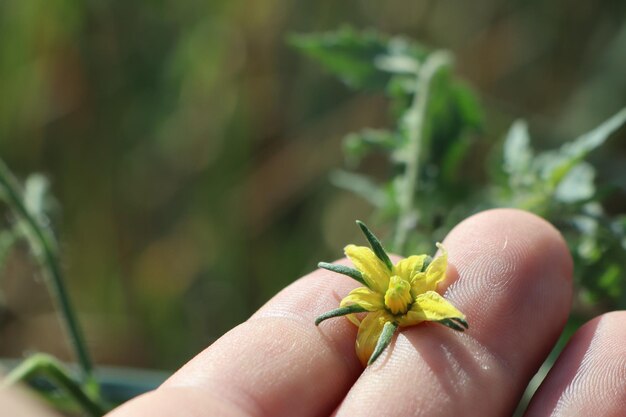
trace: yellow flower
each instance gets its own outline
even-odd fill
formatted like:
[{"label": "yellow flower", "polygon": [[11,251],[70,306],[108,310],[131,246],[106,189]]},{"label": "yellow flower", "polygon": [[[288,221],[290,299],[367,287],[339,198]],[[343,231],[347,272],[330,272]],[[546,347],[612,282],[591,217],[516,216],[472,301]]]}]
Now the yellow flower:
[{"label": "yellow flower", "polygon": [[[359,327],[356,343],[356,353],[364,366],[373,363],[389,344],[393,335],[398,328],[412,326],[425,321],[438,322],[455,330],[462,331],[468,327],[464,314],[436,292],[438,283],[445,279],[447,266],[447,252],[441,244],[436,244],[443,254],[433,260],[427,255],[414,255],[393,264],[377,239],[362,222],[357,222],[366,236],[372,248],[350,245],[345,248],[345,254],[352,262],[356,269],[332,264],[320,263],[320,267],[351,276],[366,285],[353,290],[340,302],[340,307],[318,317],[316,324],[328,318],[346,315],[349,320]],[[365,317],[360,320],[355,313],[365,313]]]}]

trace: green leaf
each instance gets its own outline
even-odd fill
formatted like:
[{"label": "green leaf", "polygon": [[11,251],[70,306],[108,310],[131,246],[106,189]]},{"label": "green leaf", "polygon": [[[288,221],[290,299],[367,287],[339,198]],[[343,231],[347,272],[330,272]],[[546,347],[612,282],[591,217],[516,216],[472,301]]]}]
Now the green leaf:
[{"label": "green leaf", "polygon": [[559,183],[555,191],[554,196],[556,199],[564,203],[574,203],[586,200],[592,197],[595,193],[595,187],[594,183],[595,173],[595,169],[590,164],[583,161],[572,168]]},{"label": "green leaf", "polygon": [[394,73],[402,73],[413,68],[425,53],[420,47],[399,37],[391,38],[374,31],[359,32],[349,27],[345,27],[336,31],[323,33],[291,35],[288,40],[290,44],[300,51],[317,61],[332,73],[336,75],[352,88],[360,89],[383,90]]},{"label": "green leaf", "polygon": [[[424,139],[422,160],[424,165],[429,164],[440,167],[441,173],[445,168],[447,177],[437,176],[442,180],[452,177],[455,182],[465,177],[453,174],[461,165],[467,155],[467,146],[470,135],[480,130],[482,123],[482,116],[477,98],[470,88],[459,82],[455,79],[451,68],[442,68],[433,78],[431,85],[424,127]],[[448,186],[440,182],[438,186]]]},{"label": "green leaf", "polygon": [[626,108],[624,108],[609,119],[591,131],[581,136],[575,140],[562,146],[558,151],[545,153],[537,160],[541,173],[542,178],[552,186],[556,186],[565,177],[569,171],[591,152],[603,144],[609,136],[623,125],[626,121]]},{"label": "green leaf", "polygon": [[292,35],[289,39],[290,44],[317,61],[351,87],[356,89],[365,88],[379,89],[385,86],[390,76],[378,70],[374,65],[374,61],[377,56],[384,55],[387,49],[387,39],[374,32],[359,33],[350,28],[343,28],[335,32],[303,35]]},{"label": "green leaf", "polygon": [[616,298],[620,296],[622,292],[622,267],[617,264],[610,264],[603,273],[598,279],[598,286],[602,289],[611,297]]}]

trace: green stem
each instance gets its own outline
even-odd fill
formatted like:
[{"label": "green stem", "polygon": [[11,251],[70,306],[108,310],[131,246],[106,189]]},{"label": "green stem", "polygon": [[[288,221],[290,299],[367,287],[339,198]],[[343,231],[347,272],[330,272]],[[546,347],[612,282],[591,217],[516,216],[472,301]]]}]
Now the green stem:
[{"label": "green stem", "polygon": [[69,336],[70,341],[83,373],[83,377],[86,381],[91,375],[93,367],[82,333],[70,302],[68,293],[65,287],[61,268],[57,257],[55,240],[50,231],[45,228],[28,210],[23,201],[21,187],[4,162],[0,159],[0,185],[4,190],[4,199],[8,206],[18,217],[21,223],[25,227],[27,239],[45,274],[49,278],[46,281],[51,292],[58,305]]},{"label": "green stem", "polygon": [[99,404],[90,397],[87,393],[69,374],[64,368],[62,364],[53,357],[45,354],[37,354],[24,361],[11,372],[7,376],[3,382],[3,386],[12,385],[19,382],[25,382],[38,375],[43,375],[49,378],[59,387],[66,391],[70,398],[74,399],[91,417],[99,417],[104,415],[107,411],[105,407]]},{"label": "green stem", "polygon": [[441,68],[450,64],[452,60],[450,54],[445,51],[436,51],[431,53],[417,71],[416,85],[412,103],[406,115],[406,126],[408,130],[408,144],[406,154],[406,167],[402,181],[398,199],[399,206],[399,214],[395,232],[394,249],[397,253],[403,253],[406,242],[408,231],[413,228],[415,223],[414,204],[416,189],[418,185],[422,145],[424,141],[424,124],[428,103],[429,89],[432,79]]}]

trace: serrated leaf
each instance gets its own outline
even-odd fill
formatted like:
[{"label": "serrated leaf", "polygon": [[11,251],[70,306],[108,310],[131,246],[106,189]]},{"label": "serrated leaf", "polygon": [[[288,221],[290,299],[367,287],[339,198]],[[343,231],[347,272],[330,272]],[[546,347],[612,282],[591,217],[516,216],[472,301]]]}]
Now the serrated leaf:
[{"label": "serrated leaf", "polygon": [[290,44],[317,61],[351,87],[356,88],[381,88],[385,86],[389,78],[389,74],[378,71],[374,64],[375,58],[385,54],[387,47],[387,39],[374,32],[359,33],[350,28],[344,28],[334,32],[300,35],[292,35],[289,39]]},{"label": "serrated leaf", "polygon": [[406,72],[408,67],[413,68],[424,53],[417,45],[399,37],[391,38],[374,31],[359,32],[349,27],[345,27],[333,32],[293,35],[289,37],[289,43],[302,52],[317,61],[351,87],[357,89],[364,89],[381,90],[385,88],[393,73]]},{"label": "serrated leaf", "polygon": [[595,179],[595,169],[590,164],[583,161],[572,168],[560,182],[555,190],[554,197],[558,200],[564,203],[574,203],[586,200],[592,197],[595,192],[594,177]]},{"label": "serrated leaf", "polygon": [[552,186],[556,186],[567,174],[570,170],[591,152],[603,144],[609,136],[623,125],[626,121],[626,108],[624,108],[602,124],[571,142],[564,145],[557,151],[547,153],[537,161],[541,172],[541,177]]}]

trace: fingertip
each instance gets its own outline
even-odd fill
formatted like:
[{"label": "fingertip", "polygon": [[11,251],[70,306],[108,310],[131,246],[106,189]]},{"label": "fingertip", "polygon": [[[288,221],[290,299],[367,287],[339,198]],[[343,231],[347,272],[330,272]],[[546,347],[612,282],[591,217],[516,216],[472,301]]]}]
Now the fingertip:
[{"label": "fingertip", "polygon": [[316,318],[337,307],[342,296],[358,285],[355,280],[335,272],[319,269],[297,280],[270,300],[248,320],[230,331],[194,358],[165,382],[162,387],[171,390],[181,389],[186,394],[188,389],[194,392],[212,392],[215,396],[204,400],[194,397],[196,403],[216,407],[215,401],[221,402],[220,406],[237,405],[236,409],[254,410],[245,415],[266,416],[287,416],[296,414],[302,416],[322,415],[334,407],[363,370],[354,351],[356,327],[343,317],[328,320],[320,326],[316,326]]},{"label": "fingertip", "polygon": [[[513,257],[512,261],[516,261],[516,256],[524,255],[514,251],[524,244],[529,244],[528,249],[534,249],[537,255],[543,255],[548,264],[556,264],[559,269],[559,276],[571,281],[573,266],[573,262],[566,242],[562,235],[553,225],[543,218],[524,210],[509,208],[501,208],[483,211],[472,216],[460,223],[452,230],[444,241],[445,247],[472,246],[472,242],[476,243],[480,242],[483,247],[488,246],[490,250],[500,248],[501,255]],[[512,251],[506,252],[509,244],[515,244]],[[472,251],[463,251],[462,254],[471,255]]]},{"label": "fingertip", "polygon": [[[519,396],[531,377],[550,351],[562,330],[569,313],[572,292],[571,283],[572,262],[563,239],[557,230],[545,220],[524,211],[508,209],[496,209],[477,214],[462,222],[450,232],[443,243],[448,253],[447,278],[437,290],[444,292],[447,299],[465,315],[469,329],[465,332],[452,332],[439,326],[417,326],[405,329],[399,336],[383,369],[365,370],[340,408],[337,415],[376,415],[393,408],[396,415],[411,415],[417,408],[425,415],[457,415],[470,409],[474,415],[506,415],[519,401]],[[389,405],[376,404],[369,396],[373,390],[388,399]]]},{"label": "fingertip", "polygon": [[551,224],[536,215],[518,209],[495,209],[479,213],[467,219],[452,230],[444,242],[449,252],[450,264],[456,267],[457,280],[448,288],[448,295],[457,305],[466,306],[464,311],[472,328],[472,334],[479,334],[485,344],[493,346],[507,356],[519,341],[516,333],[532,331],[545,341],[545,349],[549,349],[556,339],[567,319],[571,305],[572,289],[572,260],[563,237]]},{"label": "fingertip", "polygon": [[626,311],[617,311],[604,314],[591,320],[581,327],[570,340],[536,393],[525,415],[527,417],[585,415],[622,415],[626,404],[626,332]]}]

